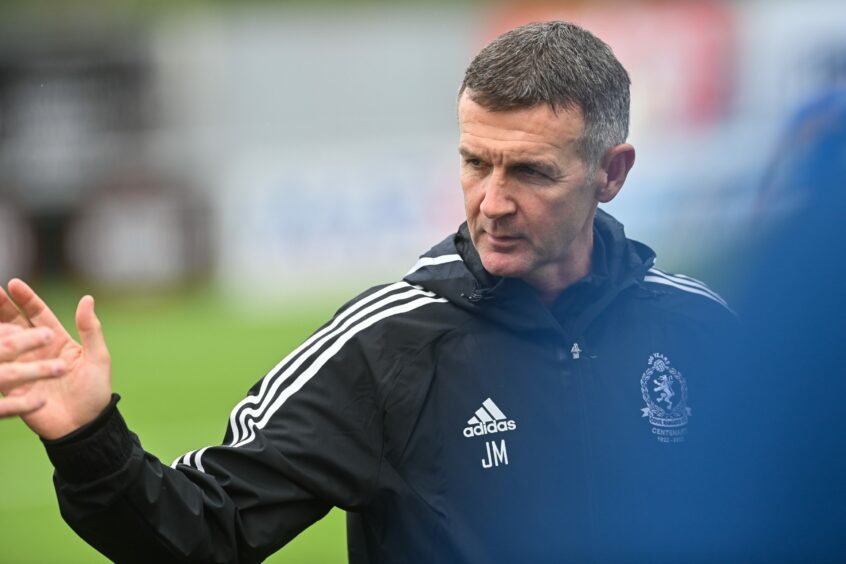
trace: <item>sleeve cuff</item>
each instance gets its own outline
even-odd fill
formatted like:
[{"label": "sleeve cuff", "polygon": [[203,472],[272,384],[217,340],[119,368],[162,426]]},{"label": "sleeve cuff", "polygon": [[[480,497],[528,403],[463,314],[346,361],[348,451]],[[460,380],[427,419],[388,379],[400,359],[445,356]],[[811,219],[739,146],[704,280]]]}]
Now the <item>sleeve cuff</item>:
[{"label": "sleeve cuff", "polygon": [[49,458],[55,468],[57,473],[64,481],[74,484],[80,484],[94,481],[114,473],[121,469],[129,459],[135,443],[134,438],[117,408],[120,396],[113,394],[109,404],[98,417],[86,425],[61,438],[53,440],[42,440]]}]

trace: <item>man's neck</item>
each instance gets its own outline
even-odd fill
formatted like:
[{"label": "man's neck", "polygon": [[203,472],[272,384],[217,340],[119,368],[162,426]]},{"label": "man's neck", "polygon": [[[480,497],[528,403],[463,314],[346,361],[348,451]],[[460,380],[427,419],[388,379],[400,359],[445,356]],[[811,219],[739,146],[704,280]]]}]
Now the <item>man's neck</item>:
[{"label": "man's neck", "polygon": [[593,235],[592,230],[586,240],[578,246],[567,261],[558,264],[554,264],[541,271],[536,278],[524,280],[535,288],[544,304],[548,306],[552,305],[563,291],[585,277],[591,272],[593,244]]}]

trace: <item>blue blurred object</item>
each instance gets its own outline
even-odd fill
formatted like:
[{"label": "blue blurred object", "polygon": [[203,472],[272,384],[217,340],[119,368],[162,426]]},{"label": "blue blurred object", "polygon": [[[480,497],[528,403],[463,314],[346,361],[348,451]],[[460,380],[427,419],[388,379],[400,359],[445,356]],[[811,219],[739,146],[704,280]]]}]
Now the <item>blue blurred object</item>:
[{"label": "blue blurred object", "polygon": [[711,399],[724,399],[730,411],[724,414],[726,422],[714,431],[714,450],[727,457],[728,492],[735,506],[720,535],[730,529],[747,546],[745,559],[753,561],[846,562],[846,442],[844,356],[846,337],[846,298],[842,281],[846,272],[846,237],[841,226],[846,212],[846,89],[834,89],[803,106],[789,122],[761,196],[760,210],[764,210],[766,234],[751,254],[736,305],[746,326],[733,365],[731,384]]},{"label": "blue blurred object", "polygon": [[[789,121],[766,176],[757,207],[768,216],[784,217],[788,218],[810,207],[828,207],[838,199],[846,185],[846,112],[846,86],[827,90],[799,108]],[[820,199],[831,197],[836,200],[832,202]]]}]

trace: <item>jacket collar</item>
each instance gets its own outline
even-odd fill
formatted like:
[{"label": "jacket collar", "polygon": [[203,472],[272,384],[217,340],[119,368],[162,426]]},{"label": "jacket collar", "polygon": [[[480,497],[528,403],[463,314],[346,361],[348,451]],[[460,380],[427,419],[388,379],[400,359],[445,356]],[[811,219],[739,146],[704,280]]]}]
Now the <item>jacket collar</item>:
[{"label": "jacket collar", "polygon": [[520,331],[544,331],[553,330],[570,335],[579,333],[625,288],[640,281],[654,262],[654,252],[643,244],[627,239],[622,225],[615,218],[598,209],[594,222],[594,243],[591,272],[584,278],[566,289],[551,307],[545,306],[533,288],[519,279],[496,277],[486,271],[476,250],[471,241],[466,223],[461,225],[458,231],[431,249],[405,277],[406,281],[423,287],[449,300],[458,306]]}]

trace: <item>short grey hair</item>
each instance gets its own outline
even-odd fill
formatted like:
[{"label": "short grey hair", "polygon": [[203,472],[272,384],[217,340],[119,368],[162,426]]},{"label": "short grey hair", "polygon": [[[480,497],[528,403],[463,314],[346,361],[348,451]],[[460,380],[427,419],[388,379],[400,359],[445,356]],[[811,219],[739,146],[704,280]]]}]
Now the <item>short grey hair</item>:
[{"label": "short grey hair", "polygon": [[630,77],[608,45],[589,32],[571,23],[560,21],[526,24],[503,34],[482,49],[466,69],[459,96],[466,91],[470,99],[490,111],[502,111],[532,107],[545,102],[554,110],[579,108],[583,115],[585,130],[577,149],[583,160],[591,166],[597,166],[607,150],[625,141],[628,135],[630,95]]}]

